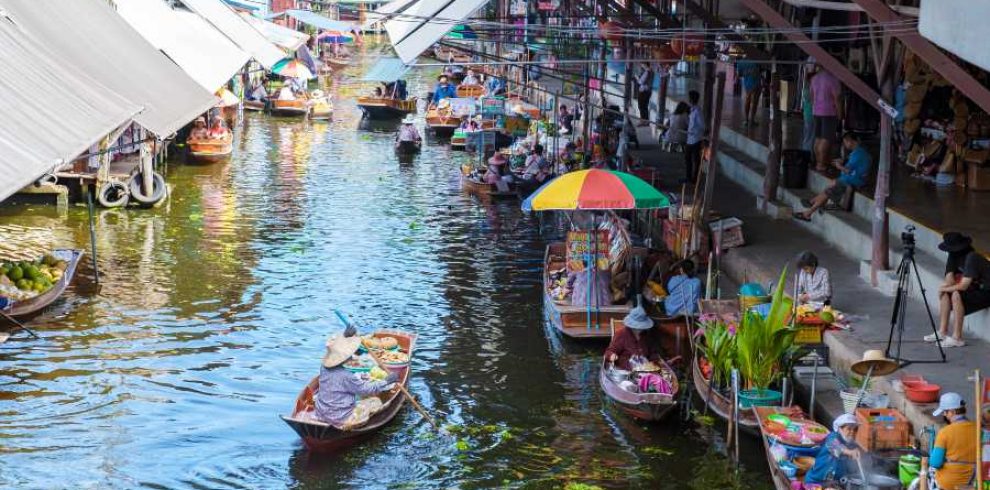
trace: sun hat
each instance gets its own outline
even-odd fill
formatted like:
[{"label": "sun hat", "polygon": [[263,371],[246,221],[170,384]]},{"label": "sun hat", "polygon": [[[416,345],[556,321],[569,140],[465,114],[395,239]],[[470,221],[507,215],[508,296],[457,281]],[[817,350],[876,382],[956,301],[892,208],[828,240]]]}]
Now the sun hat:
[{"label": "sun hat", "polygon": [[411,114],[407,114],[403,120],[402,121],[403,124],[413,124],[415,121],[415,117]]},{"label": "sun hat", "polygon": [[498,152],[493,155],[488,161],[489,164],[499,166],[503,165],[508,162],[505,157],[502,153]]},{"label": "sun hat", "polygon": [[623,322],[626,327],[636,330],[648,330],[654,326],[654,322],[647,314],[642,306],[637,306],[630,311],[623,319]]},{"label": "sun hat", "polygon": [[[864,352],[862,359],[852,364],[851,370],[857,374],[863,376],[869,373],[873,376],[884,376],[893,372],[900,368],[898,363],[891,359],[885,357],[883,351],[879,350],[868,350]],[[872,373],[869,372],[872,366]]]},{"label": "sun hat", "polygon": [[847,413],[843,413],[834,420],[832,426],[834,432],[838,432],[841,427],[848,425],[854,425],[858,426],[859,424],[855,416]]},{"label": "sun hat", "polygon": [[346,337],[342,335],[337,335],[328,339],[326,345],[326,352],[322,360],[323,367],[331,368],[339,365],[348,360],[358,349],[361,344],[361,338],[358,336]]},{"label": "sun hat", "polygon": [[950,232],[943,234],[943,241],[938,246],[939,249],[946,252],[957,252],[962,251],[971,246],[972,240],[971,238],[958,232]]},{"label": "sun hat", "polygon": [[964,403],[962,397],[958,393],[952,392],[947,392],[949,393],[942,394],[939,400],[938,408],[934,411],[932,415],[937,417],[947,410],[957,410],[963,407]]}]

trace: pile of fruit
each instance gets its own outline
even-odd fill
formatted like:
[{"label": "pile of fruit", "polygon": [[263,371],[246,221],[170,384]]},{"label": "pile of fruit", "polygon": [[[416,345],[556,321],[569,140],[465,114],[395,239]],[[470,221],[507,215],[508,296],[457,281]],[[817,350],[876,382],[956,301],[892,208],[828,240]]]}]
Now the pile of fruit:
[{"label": "pile of fruit", "polygon": [[377,337],[370,335],[362,337],[362,344],[365,349],[378,351],[381,350],[392,350],[398,348],[398,342],[396,338],[388,336]]},{"label": "pile of fruit", "polygon": [[7,297],[15,301],[23,301],[34,297],[47,291],[57,282],[61,279],[68,265],[67,261],[61,260],[49,253],[34,261],[0,262],[0,296]]},{"label": "pile of fruit", "polygon": [[841,315],[829,305],[820,306],[813,304],[803,304],[798,306],[797,311],[797,323],[802,324],[817,324],[830,325],[841,319]]}]

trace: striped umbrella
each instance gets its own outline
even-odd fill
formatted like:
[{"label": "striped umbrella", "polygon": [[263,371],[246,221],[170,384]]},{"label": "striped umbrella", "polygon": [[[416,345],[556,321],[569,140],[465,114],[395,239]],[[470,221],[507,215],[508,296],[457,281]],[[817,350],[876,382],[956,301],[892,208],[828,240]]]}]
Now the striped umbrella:
[{"label": "striped umbrella", "polygon": [[631,174],[608,170],[591,169],[571,172],[560,176],[548,182],[538,189],[522,203],[523,210],[543,211],[548,210],[609,210],[632,209],[651,209],[668,207],[670,203],[668,197],[645,181]]},{"label": "striped umbrella", "polygon": [[324,31],[317,36],[317,38],[320,42],[331,43],[349,43],[354,41],[354,35],[340,31]]},{"label": "striped umbrella", "polygon": [[278,62],[273,66],[271,71],[276,74],[285,77],[308,79],[315,78],[312,72],[302,61],[295,59],[290,59],[286,58]]}]

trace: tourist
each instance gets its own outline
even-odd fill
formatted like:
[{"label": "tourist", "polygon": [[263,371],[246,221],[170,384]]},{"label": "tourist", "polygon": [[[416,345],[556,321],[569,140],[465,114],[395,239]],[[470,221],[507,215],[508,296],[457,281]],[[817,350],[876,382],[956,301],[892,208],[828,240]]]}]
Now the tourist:
[{"label": "tourist", "polygon": [[797,260],[798,271],[798,304],[816,303],[831,304],[832,289],[829,272],[826,268],[819,266],[817,255],[805,250],[800,254]]},{"label": "tourist", "polygon": [[441,100],[449,98],[456,98],[456,88],[448,82],[449,78],[445,75],[438,76],[438,83],[434,89],[432,101],[433,105],[437,105]]},{"label": "tourist", "polygon": [[574,118],[566,105],[561,104],[559,110],[558,118],[558,122],[560,129],[560,134],[570,134],[573,130],[573,122]]},{"label": "tourist", "polygon": [[229,133],[221,117],[217,117],[212,120],[210,128],[208,132],[208,138],[213,139],[222,139],[226,137]]},{"label": "tourist", "polygon": [[330,338],[327,342],[319,378],[319,387],[315,397],[315,412],[316,418],[337,428],[346,430],[366,423],[370,416],[382,408],[382,401],[374,394],[392,390],[399,378],[397,373],[391,371],[385,380],[379,381],[364,380],[342,366],[358,349],[362,342],[353,327],[349,326],[342,335]]},{"label": "tourist", "polygon": [[523,171],[521,177],[524,185],[535,190],[550,174],[550,168],[545,158],[543,157],[544,149],[542,145],[536,144],[525,162]]},{"label": "tourist", "polygon": [[475,73],[472,69],[468,69],[465,76],[461,81],[461,85],[467,85],[471,86],[475,85],[479,85],[479,81]]},{"label": "tourist", "polygon": [[668,151],[683,150],[687,140],[688,121],[690,108],[686,102],[678,102],[669,120],[667,126],[663,134],[663,138],[661,143],[664,150]]},{"label": "tourist", "polygon": [[408,114],[402,121],[402,126],[397,137],[397,142],[413,142],[417,143],[421,141],[422,138],[414,124],[415,120],[414,116],[412,114]]},{"label": "tourist", "polygon": [[[962,336],[965,316],[990,307],[990,262],[972,247],[972,238],[957,232],[951,232],[943,234],[943,241],[937,247],[948,254],[945,269],[944,281],[939,288],[939,332],[938,339],[943,347],[960,347],[965,345]],[[936,342],[936,333],[924,336],[925,341]],[[948,337],[948,328],[951,319],[953,326],[953,335]]]},{"label": "tourist", "polygon": [[844,148],[848,151],[847,162],[843,165],[840,160],[834,160],[831,164],[841,172],[838,178],[832,180],[830,186],[810,200],[802,200],[803,204],[809,208],[804,211],[794,213],[795,218],[804,221],[810,221],[813,214],[831,200],[836,207],[841,206],[846,193],[864,187],[872,163],[870,154],[861,146],[858,135],[847,131],[842,138]]},{"label": "tourist", "polygon": [[652,330],[654,322],[647,314],[642,306],[638,306],[630,311],[623,319],[623,324],[625,328],[615,333],[605,353],[605,358],[619,369],[631,370],[630,359],[634,357],[640,357],[649,360],[657,360],[661,356],[660,343],[656,338],[655,330]]},{"label": "tourist", "polygon": [[930,476],[939,490],[956,490],[969,487],[974,480],[978,439],[974,422],[967,419],[965,403],[960,394],[949,392],[941,395],[938,407],[932,414],[936,417],[941,416],[947,425],[939,430],[929,457]]},{"label": "tourist", "polygon": [[816,168],[819,172],[825,171],[830,157],[831,146],[837,132],[842,115],[841,84],[837,78],[817,65],[818,70],[811,80],[811,92],[815,137],[814,150],[815,154]]},{"label": "tourist", "polygon": [[648,126],[650,117],[649,110],[649,103],[652,96],[654,73],[651,69],[649,63],[644,62],[642,65],[642,70],[637,77],[637,98],[639,112],[641,120],[637,126]]},{"label": "tourist", "polygon": [[744,126],[756,126],[755,118],[757,111],[761,86],[761,75],[759,67],[751,60],[745,58],[738,61],[736,67],[736,74],[740,79],[744,94]]},{"label": "tourist", "polygon": [[[855,416],[851,414],[846,413],[837,417],[833,422],[833,432],[826,437],[815,457],[815,461],[811,469],[805,475],[805,488],[817,488],[826,483],[839,481],[848,474],[851,460],[859,460],[862,456],[862,450],[855,440],[855,436],[859,426]],[[814,487],[810,485],[818,485]]]},{"label": "tourist", "polygon": [[205,118],[201,116],[195,119],[193,127],[188,135],[188,139],[193,140],[202,140],[208,138],[208,132]]},{"label": "tourist", "polygon": [[702,148],[703,142],[705,138],[705,123],[699,103],[700,99],[700,93],[692,89],[689,93],[689,107],[688,126],[686,138],[685,159],[686,175],[684,183],[693,183],[696,179],[701,162]]},{"label": "tourist", "polygon": [[677,316],[684,315],[693,316],[697,315],[702,286],[701,280],[695,276],[695,265],[693,261],[686,259],[671,266],[671,270],[675,273],[668,280],[666,286],[667,296],[664,300],[664,309],[667,316]]}]

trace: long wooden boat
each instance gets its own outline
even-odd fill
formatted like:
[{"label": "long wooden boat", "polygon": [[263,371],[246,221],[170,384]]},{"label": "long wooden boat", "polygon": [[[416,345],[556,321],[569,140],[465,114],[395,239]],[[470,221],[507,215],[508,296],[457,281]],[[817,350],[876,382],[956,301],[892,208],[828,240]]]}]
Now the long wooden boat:
[{"label": "long wooden boat", "polygon": [[417,107],[417,103],[416,99],[404,100],[382,97],[359,97],[357,100],[357,105],[363,112],[365,117],[372,119],[396,119],[404,117],[407,114],[416,112]]},{"label": "long wooden boat", "polygon": [[[752,407],[752,415],[759,421],[759,430],[771,475],[771,479],[773,482],[776,490],[792,490],[791,479],[787,477],[780,465],[770,451],[773,436],[766,431],[767,421],[768,417],[775,414],[783,415],[794,421],[805,421],[807,419],[802,409],[798,406],[794,405],[789,407]],[[811,446],[812,450],[816,446]]]},{"label": "long wooden boat", "polygon": [[58,299],[65,291],[71,283],[84,252],[77,249],[55,249],[52,254],[58,259],[66,261],[66,267],[61,278],[53,284],[50,289],[30,299],[13,303],[6,313],[14,317],[26,317],[39,313]]},{"label": "long wooden boat", "polygon": [[243,109],[246,111],[264,111],[266,108],[266,103],[261,100],[243,100]]},{"label": "long wooden boat", "polygon": [[461,187],[464,192],[477,196],[483,199],[508,199],[519,198],[518,193],[515,188],[510,186],[509,191],[501,191],[495,185],[487,183],[472,175],[468,166],[462,166],[461,171]]},{"label": "long wooden boat", "polygon": [[430,108],[427,112],[425,117],[428,128],[438,135],[443,135],[450,136],[460,126],[462,118],[456,115],[442,113],[435,108]]},{"label": "long wooden boat", "polygon": [[[699,395],[701,399],[717,416],[728,421],[732,413],[732,402],[731,398],[720,392],[709,384],[709,380],[702,373],[699,363],[701,356],[697,354],[692,360],[692,379],[695,390]],[[739,409],[739,427],[741,431],[754,435],[759,434],[759,423],[753,411]]]},{"label": "long wooden boat", "polygon": [[420,152],[421,148],[421,142],[417,141],[397,141],[395,144],[395,151],[400,154],[412,154]]},{"label": "long wooden boat", "polygon": [[340,70],[346,68],[351,65],[351,57],[326,57],[322,60],[325,65],[332,67],[333,69]]},{"label": "long wooden boat", "polygon": [[232,133],[228,131],[224,138],[220,139],[199,139],[195,140],[191,139],[187,140],[187,145],[191,162],[200,163],[215,163],[229,158],[232,154],[233,149],[232,142]]},{"label": "long wooden boat", "polygon": [[300,117],[304,117],[310,113],[310,101],[306,99],[282,100],[276,99],[272,99],[270,110],[272,114],[277,116]]},{"label": "long wooden boat", "polygon": [[[319,376],[315,376],[307,385],[298,396],[291,416],[280,416],[300,437],[308,450],[316,452],[327,452],[348,446],[379,430],[396,416],[405,402],[405,397],[398,388],[377,395],[382,401],[383,406],[380,411],[372,415],[364,425],[348,430],[342,430],[316,419],[314,398],[319,388]],[[373,333],[375,337],[393,337],[397,339],[401,350],[408,353],[411,359],[415,350],[416,334],[397,330],[382,329]],[[401,368],[399,382],[406,387],[409,377],[409,366]]]},{"label": "long wooden boat", "polygon": [[657,421],[661,420],[677,407],[679,388],[676,376],[672,368],[663,360],[657,361],[662,369],[670,373],[670,377],[674,393],[669,394],[651,393],[634,393],[620,387],[618,383],[608,376],[608,360],[604,358],[599,375],[599,383],[607,398],[613,402],[624,413],[636,419],[647,421]]}]

